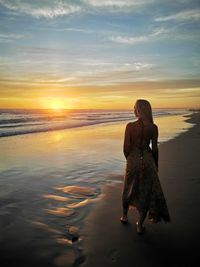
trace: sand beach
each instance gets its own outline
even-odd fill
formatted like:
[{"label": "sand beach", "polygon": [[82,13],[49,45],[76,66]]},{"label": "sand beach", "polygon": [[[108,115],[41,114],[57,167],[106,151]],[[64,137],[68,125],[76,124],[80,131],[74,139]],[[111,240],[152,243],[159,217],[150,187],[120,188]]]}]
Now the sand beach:
[{"label": "sand beach", "polygon": [[146,219],[146,230],[143,236],[139,236],[136,232],[136,228],[135,223],[137,219],[137,212],[131,209],[129,213],[129,224],[123,226],[119,220],[121,213],[121,195],[122,185],[114,186],[109,186],[105,188],[105,195],[103,199],[88,217],[85,226],[85,233],[86,237],[83,247],[85,254],[87,257],[85,263],[81,266],[88,267],[95,266],[97,267],[104,266],[108,267],[113,266],[125,266],[129,267],[134,266],[147,267],[152,266],[199,266],[200,261],[199,256],[199,212],[200,200],[199,196],[200,186],[199,178],[200,168],[199,160],[200,150],[200,114],[195,112],[187,122],[195,123],[194,127],[174,139],[160,145],[159,176],[167,201],[172,221],[169,223],[163,223],[153,224]]},{"label": "sand beach", "polygon": [[[125,162],[122,152],[122,148],[124,128],[127,122],[118,122],[42,133],[5,137],[0,139],[1,150],[0,177],[0,255],[2,267],[31,266],[54,267],[81,266],[85,267],[114,266],[198,266],[199,218],[199,206],[200,202],[199,193],[199,162],[200,114],[195,112],[192,116],[188,113],[187,118],[181,115],[158,118],[158,122],[161,127],[160,160],[159,175],[172,220],[169,224],[160,223],[153,225],[146,221],[146,233],[142,236],[138,236],[135,227],[137,213],[131,209],[128,226],[121,224],[119,220],[121,213],[121,194]],[[169,132],[173,138],[167,141],[168,128],[169,122],[174,132]],[[175,129],[179,124],[178,136]]]}]

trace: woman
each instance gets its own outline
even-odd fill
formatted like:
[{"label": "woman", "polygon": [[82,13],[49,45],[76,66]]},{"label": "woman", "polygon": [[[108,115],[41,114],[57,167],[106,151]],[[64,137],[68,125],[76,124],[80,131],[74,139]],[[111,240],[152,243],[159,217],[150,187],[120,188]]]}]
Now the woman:
[{"label": "woman", "polygon": [[[139,213],[139,219],[136,224],[138,233],[141,234],[144,230],[143,224],[147,214],[150,219],[155,222],[163,220],[166,222],[170,222],[170,218],[166,203],[158,177],[158,148],[157,144],[158,136],[158,127],[153,122],[152,111],[150,103],[146,100],[141,99],[136,101],[134,108],[134,112],[138,120],[127,124],[125,132],[124,143],[124,154],[127,161],[122,198],[123,211],[123,215],[120,219],[122,223],[128,222],[127,214],[130,205],[136,207]],[[150,147],[150,141],[152,149]]]}]

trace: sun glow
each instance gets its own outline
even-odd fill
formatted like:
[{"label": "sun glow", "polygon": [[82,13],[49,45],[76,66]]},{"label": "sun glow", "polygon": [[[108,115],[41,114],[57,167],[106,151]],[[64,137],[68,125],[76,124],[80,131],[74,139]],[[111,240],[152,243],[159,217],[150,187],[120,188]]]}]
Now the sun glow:
[{"label": "sun glow", "polygon": [[42,107],[46,109],[52,110],[54,112],[60,112],[65,109],[69,109],[73,108],[73,105],[71,99],[67,98],[60,98],[54,97],[50,97],[45,99],[43,98],[41,101]]},{"label": "sun glow", "polygon": [[52,99],[49,104],[49,108],[54,110],[55,111],[60,111],[60,110],[65,108],[65,106],[62,100],[60,99]]}]

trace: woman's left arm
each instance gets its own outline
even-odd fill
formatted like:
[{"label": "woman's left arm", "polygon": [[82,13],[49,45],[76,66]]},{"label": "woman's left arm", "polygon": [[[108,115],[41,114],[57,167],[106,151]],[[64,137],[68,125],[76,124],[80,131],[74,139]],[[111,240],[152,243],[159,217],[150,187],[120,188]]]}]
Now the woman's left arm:
[{"label": "woman's left arm", "polygon": [[152,140],[152,152],[155,162],[157,170],[158,170],[158,162],[159,158],[158,143],[158,129],[157,125],[154,124],[154,130]]},{"label": "woman's left arm", "polygon": [[130,127],[130,123],[128,123],[125,130],[124,139],[123,152],[126,159],[127,159],[128,156],[130,152],[131,146],[131,142]]}]

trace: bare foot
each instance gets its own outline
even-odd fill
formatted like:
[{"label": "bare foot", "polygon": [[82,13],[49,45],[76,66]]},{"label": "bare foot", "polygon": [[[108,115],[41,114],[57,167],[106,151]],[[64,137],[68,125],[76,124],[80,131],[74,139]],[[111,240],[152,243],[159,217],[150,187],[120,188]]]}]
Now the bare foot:
[{"label": "bare foot", "polygon": [[120,219],[121,222],[123,223],[127,223],[128,221],[128,220],[127,216],[123,215]]},{"label": "bare foot", "polygon": [[140,222],[136,222],[136,229],[138,234],[143,234],[145,229],[146,228],[138,223]]}]

